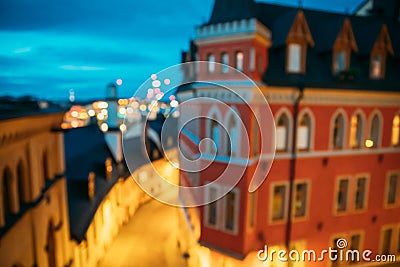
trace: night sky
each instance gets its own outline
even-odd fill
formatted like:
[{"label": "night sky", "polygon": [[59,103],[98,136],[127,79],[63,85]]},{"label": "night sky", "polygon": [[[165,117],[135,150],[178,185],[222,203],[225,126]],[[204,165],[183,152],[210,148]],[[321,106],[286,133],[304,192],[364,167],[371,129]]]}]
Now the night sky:
[{"label": "night sky", "polygon": [[[131,0],[96,0],[59,0],[55,1],[45,0],[2,0],[0,4],[0,96],[5,95],[19,96],[26,95],[55,100],[68,98],[68,90],[74,88],[76,100],[103,98],[106,84],[119,78],[124,79],[118,95],[127,97],[131,96],[137,87],[154,73],[172,65],[180,63],[180,52],[188,47],[189,40],[194,37],[195,26],[207,21],[211,13],[214,0],[147,0],[143,1]],[[347,7],[350,13],[364,0],[337,0],[333,1],[317,0],[304,0],[303,7],[344,12]],[[299,0],[288,0],[276,1],[258,0],[263,2],[276,3],[297,6]]]}]

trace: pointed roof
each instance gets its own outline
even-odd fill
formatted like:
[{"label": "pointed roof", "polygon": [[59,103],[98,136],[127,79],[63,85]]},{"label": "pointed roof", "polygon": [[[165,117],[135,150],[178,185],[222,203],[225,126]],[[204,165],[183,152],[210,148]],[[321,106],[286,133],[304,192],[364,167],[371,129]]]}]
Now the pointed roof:
[{"label": "pointed roof", "polygon": [[256,17],[256,3],[252,0],[215,0],[214,6],[212,14],[208,23],[208,25],[232,21],[237,20],[247,19]]}]

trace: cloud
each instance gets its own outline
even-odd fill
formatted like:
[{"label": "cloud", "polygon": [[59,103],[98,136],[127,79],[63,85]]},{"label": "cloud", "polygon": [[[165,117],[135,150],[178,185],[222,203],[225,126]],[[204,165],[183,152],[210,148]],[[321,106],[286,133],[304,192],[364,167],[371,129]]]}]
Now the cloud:
[{"label": "cloud", "polygon": [[93,66],[85,66],[67,65],[63,65],[59,67],[60,69],[74,71],[97,71],[106,70],[106,68]]},{"label": "cloud", "polygon": [[13,51],[15,54],[27,53],[31,51],[32,49],[32,47],[21,47],[23,48],[18,48]]}]

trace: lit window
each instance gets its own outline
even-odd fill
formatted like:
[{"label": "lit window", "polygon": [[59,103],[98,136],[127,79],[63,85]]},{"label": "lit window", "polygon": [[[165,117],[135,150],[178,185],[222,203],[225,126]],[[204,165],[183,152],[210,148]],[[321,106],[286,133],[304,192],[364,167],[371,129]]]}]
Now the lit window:
[{"label": "lit window", "polygon": [[229,62],[229,57],[227,53],[223,53],[221,56],[221,61],[223,65],[222,66],[222,73],[228,73],[229,67],[228,68]]},{"label": "lit window", "polygon": [[240,71],[243,71],[243,63],[244,57],[243,52],[237,52],[236,55],[236,69]]},{"label": "lit window", "polygon": [[235,118],[236,117],[232,114],[231,114],[228,122],[228,126],[227,133],[228,135],[226,139],[227,146],[226,148],[227,154],[228,156],[233,155],[231,156],[236,156],[237,149],[238,145],[238,140],[237,135],[238,137],[237,124]]},{"label": "lit window", "polygon": [[370,135],[370,139],[372,142],[372,147],[376,148],[377,147],[378,147],[380,137],[380,133],[381,123],[378,115],[376,114],[375,114],[372,119],[371,122]]},{"label": "lit window", "polygon": [[357,182],[356,186],[355,203],[355,209],[358,210],[363,209],[365,208],[365,204],[367,191],[367,178],[363,177],[359,177],[356,181]]},{"label": "lit window", "polygon": [[289,44],[288,51],[288,63],[287,68],[288,72],[296,73],[301,72],[301,45],[299,44]]},{"label": "lit window", "polygon": [[297,217],[304,217],[306,214],[307,204],[308,184],[306,183],[298,183],[295,188],[294,207],[294,216]]},{"label": "lit window", "polygon": [[249,62],[250,70],[253,71],[255,70],[255,49],[252,47],[250,50],[250,56],[249,60],[250,60]]},{"label": "lit window", "polygon": [[208,72],[210,73],[214,73],[215,71],[215,56],[213,54],[209,54],[208,57]]},{"label": "lit window", "polygon": [[273,189],[272,211],[272,220],[275,221],[283,220],[285,218],[286,202],[286,196],[287,186],[285,185],[275,185]]},{"label": "lit window", "polygon": [[344,126],[344,117],[342,114],[338,114],[335,119],[333,127],[333,148],[336,149],[342,149],[343,147],[344,135],[345,131]]},{"label": "lit window", "polygon": [[374,55],[371,60],[371,77],[377,79],[382,78],[382,74],[383,74],[382,70],[382,66],[383,60],[381,55]]},{"label": "lit window", "polygon": [[342,50],[341,50],[337,52],[336,52],[334,56],[334,72],[337,73],[338,73],[346,69],[346,63],[347,59],[346,58],[347,56],[346,51]]},{"label": "lit window", "polygon": [[256,197],[257,199],[256,190],[255,192],[249,193],[248,194],[248,208],[249,212],[248,219],[248,227],[251,229],[253,229],[255,225],[256,215]]},{"label": "lit window", "polygon": [[336,204],[337,202],[337,211],[339,212],[346,211],[347,209],[348,196],[349,184],[349,180],[347,179],[340,179],[338,188],[337,197]]},{"label": "lit window", "polygon": [[[213,152],[217,153],[219,152],[220,134],[220,128],[218,124],[217,120],[214,116],[211,121],[211,126],[210,131],[209,138],[212,139],[215,145],[215,149]],[[210,146],[214,148],[214,145],[210,144],[212,145]],[[210,149],[211,152],[214,149]]]},{"label": "lit window", "polygon": [[362,136],[363,122],[361,117],[362,116],[358,114],[353,116],[352,116],[351,120],[350,139],[350,146],[353,148],[360,148],[362,143]]},{"label": "lit window", "polygon": [[231,191],[224,197],[224,229],[226,230],[235,232],[237,230],[238,224],[238,216],[239,198],[239,194],[237,190],[238,189],[235,189]]},{"label": "lit window", "polygon": [[391,247],[392,239],[393,229],[389,228],[388,228],[382,231],[382,244],[381,249],[382,247],[381,253],[385,255],[391,253]]},{"label": "lit window", "polygon": [[311,129],[311,119],[309,115],[305,114],[301,117],[300,122],[297,134],[297,149],[302,150],[308,150],[310,149]]},{"label": "lit window", "polygon": [[276,129],[276,150],[279,151],[288,151],[288,146],[289,120],[287,114],[283,114],[279,117]]},{"label": "lit window", "polygon": [[400,115],[398,114],[394,117],[393,121],[392,130],[392,141],[391,141],[393,146],[399,146],[400,144]]},{"label": "lit window", "polygon": [[394,174],[390,174],[388,178],[387,189],[386,203],[389,205],[395,205],[398,201],[398,196],[400,189],[399,176],[400,175],[392,173]]},{"label": "lit window", "polygon": [[[217,201],[214,201],[205,206],[206,210],[206,223],[207,225],[216,227],[217,225],[218,205]],[[208,193],[208,201],[210,201],[216,199],[217,195],[217,188],[211,187],[210,186]]]}]

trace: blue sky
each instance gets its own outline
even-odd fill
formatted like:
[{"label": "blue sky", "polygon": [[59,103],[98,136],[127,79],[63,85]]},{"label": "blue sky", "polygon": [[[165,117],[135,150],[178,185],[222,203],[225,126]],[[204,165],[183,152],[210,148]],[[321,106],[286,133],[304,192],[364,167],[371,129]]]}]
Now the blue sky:
[{"label": "blue sky", "polygon": [[[15,96],[28,95],[49,99],[67,99],[69,89],[74,89],[77,100],[91,99],[104,97],[106,84],[121,77],[124,82],[120,89],[119,95],[128,97],[153,73],[180,62],[180,52],[188,47],[189,40],[194,37],[195,26],[207,21],[211,13],[214,0],[171,0],[167,1],[157,0],[116,0],[112,1],[102,0],[60,0],[56,1],[44,0],[12,0],[0,2],[0,95],[11,95]],[[351,12],[362,0],[337,0],[333,1],[313,0],[303,0],[303,7],[343,12],[347,7]],[[297,6],[299,0],[258,0],[258,2],[276,3]]]}]

